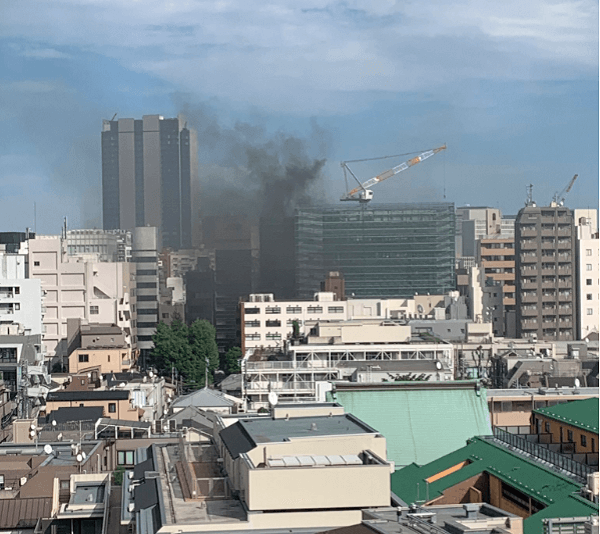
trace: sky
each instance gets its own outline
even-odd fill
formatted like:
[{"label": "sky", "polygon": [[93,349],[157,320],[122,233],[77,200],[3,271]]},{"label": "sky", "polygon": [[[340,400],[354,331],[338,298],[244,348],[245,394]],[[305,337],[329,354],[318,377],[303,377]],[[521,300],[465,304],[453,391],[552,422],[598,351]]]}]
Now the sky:
[{"label": "sky", "polygon": [[[579,176],[565,203],[570,207],[598,207],[598,1],[517,0],[489,1],[293,0],[174,0],[5,0],[0,9],[0,231],[23,231],[27,226],[41,233],[58,233],[65,215],[71,228],[101,227],[101,180],[100,135],[102,120],[156,114],[171,118],[185,109],[200,110],[224,131],[245,123],[273,136],[284,134],[305,139],[314,157],[326,158],[323,187],[315,195],[315,203],[336,203],[346,189],[340,161],[419,152],[446,144],[448,149],[375,187],[375,202],[446,201],[461,205],[488,205],[513,215],[524,205],[527,184],[533,184],[533,199],[546,206],[577,172]],[[365,180],[408,158],[404,157],[349,164],[357,177]],[[201,188],[216,186],[209,173],[203,173]]]}]

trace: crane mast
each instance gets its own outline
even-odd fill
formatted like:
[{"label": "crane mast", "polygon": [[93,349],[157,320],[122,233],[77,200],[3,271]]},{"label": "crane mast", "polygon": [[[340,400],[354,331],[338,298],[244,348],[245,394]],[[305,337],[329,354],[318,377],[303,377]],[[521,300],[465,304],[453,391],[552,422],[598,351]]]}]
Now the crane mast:
[{"label": "crane mast", "polygon": [[564,203],[566,195],[569,193],[575,182],[578,177],[578,174],[575,174],[564,189],[560,193],[556,192],[551,203],[551,207],[562,206]]},{"label": "crane mast", "polygon": [[[347,164],[349,162],[341,162],[344,172],[348,171],[355,179],[360,184],[342,196],[340,201],[358,201],[362,203],[368,203],[373,197],[373,192],[369,188],[425,160],[441,151],[446,149],[446,145],[426,151],[421,154],[402,163],[362,183],[356,177]],[[374,159],[381,159],[379,158],[371,158]]]}]

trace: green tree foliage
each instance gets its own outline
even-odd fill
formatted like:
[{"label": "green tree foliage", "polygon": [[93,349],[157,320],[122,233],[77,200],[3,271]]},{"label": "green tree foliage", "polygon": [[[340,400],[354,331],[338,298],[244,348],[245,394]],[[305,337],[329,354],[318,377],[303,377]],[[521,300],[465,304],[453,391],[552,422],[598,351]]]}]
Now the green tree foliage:
[{"label": "green tree foliage", "polygon": [[206,364],[208,360],[208,375],[209,383],[212,379],[212,373],[218,366],[218,351],[215,339],[215,329],[209,322],[197,320],[189,327],[176,319],[170,326],[162,322],[157,326],[157,330],[153,337],[154,347],[151,354],[151,363],[162,376],[170,376],[174,368],[188,387],[200,387],[204,385]]},{"label": "green tree foliage", "polygon": [[228,374],[237,373],[241,372],[239,360],[242,358],[242,350],[238,347],[231,347],[225,355],[225,370]]}]

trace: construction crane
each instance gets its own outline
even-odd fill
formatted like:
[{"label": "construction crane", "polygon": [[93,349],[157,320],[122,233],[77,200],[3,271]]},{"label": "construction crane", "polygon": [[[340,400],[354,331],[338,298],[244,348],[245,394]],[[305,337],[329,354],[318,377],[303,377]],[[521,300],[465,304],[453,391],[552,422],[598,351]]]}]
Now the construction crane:
[{"label": "construction crane", "polygon": [[384,159],[398,156],[386,156],[379,158],[371,158],[360,160],[355,160],[340,162],[346,178],[348,171],[359,185],[341,197],[340,201],[357,201],[363,204],[368,203],[373,197],[373,191],[368,188],[381,182],[425,160],[441,151],[446,149],[446,145],[429,150],[394,167],[362,183],[358,179],[350,169],[347,164],[349,163],[374,160],[380,159]]},{"label": "construction crane", "polygon": [[579,174],[575,174],[564,189],[560,192],[555,193],[555,194],[550,205],[551,207],[555,207],[564,205],[565,198],[571,189],[577,178]]}]

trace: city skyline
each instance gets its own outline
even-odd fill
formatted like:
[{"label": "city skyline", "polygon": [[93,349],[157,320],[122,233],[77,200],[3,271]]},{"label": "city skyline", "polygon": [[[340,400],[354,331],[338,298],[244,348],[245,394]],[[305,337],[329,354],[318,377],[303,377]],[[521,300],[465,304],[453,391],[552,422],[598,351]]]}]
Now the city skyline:
[{"label": "city skyline", "polygon": [[[252,145],[266,146],[283,133],[304,140],[310,157],[327,159],[317,203],[335,203],[346,190],[339,161],[420,151],[447,143],[444,153],[376,188],[375,201],[449,201],[459,205],[490,205],[514,216],[525,201],[527,184],[533,183],[536,202],[546,205],[576,172],[580,177],[566,200],[569,207],[598,207],[598,5],[591,1],[563,4],[542,1],[531,3],[428,4],[427,9],[389,3],[318,2],[263,4],[235,3],[219,6],[186,2],[171,6],[151,2],[142,10],[134,4],[67,1],[59,3],[22,2],[3,7],[3,33],[0,46],[5,65],[0,82],[3,90],[1,208],[5,230],[22,230],[34,226],[34,207],[37,203],[37,233],[58,233],[65,215],[74,227],[101,226],[101,159],[98,131],[104,119],[158,114],[171,118],[183,111],[200,131],[201,189],[214,187],[213,175],[239,183],[243,162],[228,168],[218,156],[228,147],[208,145],[222,134],[241,133]],[[357,165],[353,170],[364,179],[388,168],[382,161]]]}]

